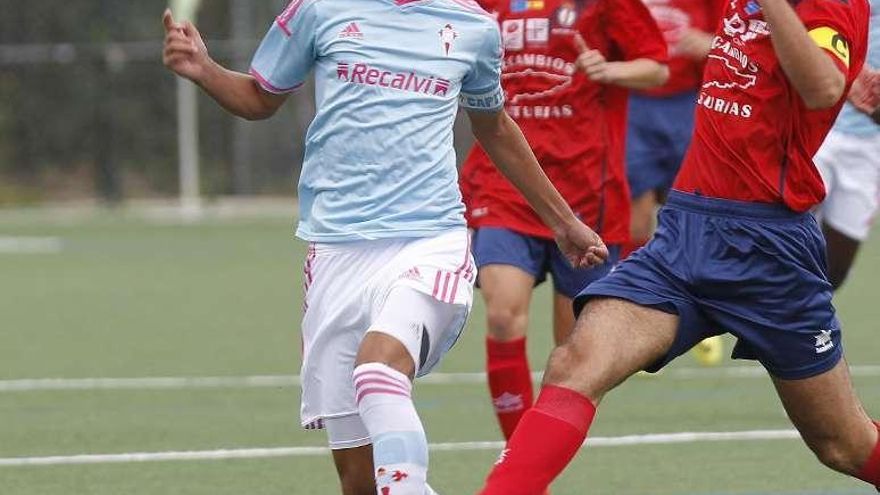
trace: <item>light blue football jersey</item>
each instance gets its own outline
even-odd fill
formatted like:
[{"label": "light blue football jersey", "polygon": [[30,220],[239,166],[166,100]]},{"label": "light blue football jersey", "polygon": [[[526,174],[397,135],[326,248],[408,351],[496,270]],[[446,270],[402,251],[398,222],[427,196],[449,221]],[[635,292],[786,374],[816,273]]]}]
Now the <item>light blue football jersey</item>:
[{"label": "light blue football jersey", "polygon": [[453,144],[453,126],[459,105],[474,110],[503,111],[503,93],[500,82],[502,53],[500,33],[494,19],[470,0],[294,0],[273,24],[253,59],[251,73],[266,91],[283,94],[298,89],[313,69],[316,83],[316,115],[307,132],[303,167],[299,183],[300,221],[296,236],[311,242],[338,242],[390,238],[422,237],[465,225]]},{"label": "light blue football jersey", "polygon": [[[880,127],[876,124],[866,115],[847,102],[840,113],[832,131],[862,136],[874,135],[880,133]],[[868,38],[868,51],[865,65],[875,69],[880,69],[880,0],[870,0],[871,11]]]}]

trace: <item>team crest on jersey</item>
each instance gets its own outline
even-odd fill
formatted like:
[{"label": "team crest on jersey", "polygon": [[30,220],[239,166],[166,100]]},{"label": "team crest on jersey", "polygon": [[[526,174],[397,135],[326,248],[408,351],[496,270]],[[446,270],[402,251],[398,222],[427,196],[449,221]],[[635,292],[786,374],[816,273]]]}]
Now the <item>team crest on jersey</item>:
[{"label": "team crest on jersey", "polygon": [[458,33],[456,32],[451,24],[446,24],[439,32],[440,39],[442,48],[446,56],[450,56],[449,55],[454,46],[455,41],[458,37]]},{"label": "team crest on jersey", "polygon": [[510,19],[503,21],[501,28],[503,46],[505,50],[522,50],[525,46],[525,19]]}]

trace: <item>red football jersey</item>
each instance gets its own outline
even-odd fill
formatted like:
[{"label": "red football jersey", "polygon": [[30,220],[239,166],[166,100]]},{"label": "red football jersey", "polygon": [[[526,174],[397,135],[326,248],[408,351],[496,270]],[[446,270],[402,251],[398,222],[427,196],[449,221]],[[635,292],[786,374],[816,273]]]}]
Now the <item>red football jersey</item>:
[{"label": "red football jersey", "polygon": [[[756,0],[731,0],[713,43],[699,96],[694,139],[674,187],[679,190],[720,198],[767,203],[781,202],[797,212],[807,211],[823,200],[825,195],[824,185],[812,159],[833,123],[845,99],[830,109],[809,110],[788,80],[777,58],[770,39],[770,29]],[[865,0],[802,0],[794,7],[814,41],[824,49],[846,75],[847,89],[863,66],[866,51],[869,8]]]},{"label": "red football jersey", "polygon": [[714,34],[718,25],[723,7],[723,0],[643,0],[660,28],[667,43],[670,58],[669,62],[670,78],[663,87],[643,91],[644,95],[665,96],[695,90],[701,85],[704,61],[682,55],[677,48],[684,35],[692,29]]},{"label": "red football jersey", "polygon": [[[598,231],[609,245],[625,242],[629,235],[629,195],[624,166],[624,144],[627,91],[619,87],[594,83],[574,67],[578,54],[574,36],[579,32],[590,47],[600,50],[609,60],[628,60],[644,58],[666,61],[666,46],[659,29],[641,0],[499,0],[495,7],[501,29],[505,52],[503,75],[507,111],[519,124],[548,176],[581,219]],[[552,233],[540,220],[518,191],[499,173],[478,144],[469,155],[461,174],[462,191],[468,208],[469,224],[473,227],[504,227],[528,235],[552,239]]]}]

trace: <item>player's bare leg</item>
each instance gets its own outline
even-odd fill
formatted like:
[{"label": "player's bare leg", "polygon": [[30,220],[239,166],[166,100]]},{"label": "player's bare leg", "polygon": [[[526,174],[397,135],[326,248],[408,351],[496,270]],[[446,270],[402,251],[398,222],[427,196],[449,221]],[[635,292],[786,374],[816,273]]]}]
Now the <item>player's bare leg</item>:
[{"label": "player's bare leg", "polygon": [[840,288],[846,279],[849,272],[854,262],[860,247],[861,242],[842,233],[827,224],[823,222],[822,229],[827,242],[828,264],[828,277],[835,291]]},{"label": "player's bare leg", "polygon": [[653,308],[643,307],[627,301],[613,298],[597,298],[588,302],[577,321],[570,339],[555,349],[551,355],[544,378],[544,386],[554,386],[572,389],[598,405],[606,393],[637,372],[649,366],[668,352],[675,338],[679,320],[677,316]]},{"label": "player's bare leg", "polygon": [[865,411],[853,388],[847,364],[842,360],[835,368],[819,376],[802,380],[783,380],[774,378],[773,382],[789,416],[807,444],[823,464],[839,472],[862,479],[876,486],[880,486],[880,445],[878,441],[878,428]]},{"label": "player's bare leg", "polygon": [[486,307],[488,337],[500,342],[507,342],[524,338],[527,332],[529,308],[535,281],[534,277],[521,269],[511,265],[491,264],[480,268],[478,277],[481,291]]},{"label": "player's bare leg", "polygon": [[372,444],[356,448],[337,450],[332,451],[334,461],[340,481],[343,495],[376,495],[376,487],[373,472],[373,465]]},{"label": "player's bare leg", "polygon": [[657,193],[653,190],[649,190],[638,197],[633,199],[631,205],[631,226],[630,230],[632,242],[637,245],[644,245],[652,236],[655,228],[657,209],[659,205],[659,201]]},{"label": "player's bare leg", "polygon": [[573,303],[571,298],[554,291],[553,300],[554,309],[553,314],[554,338],[554,342],[556,346],[562,345],[569,337],[572,333],[575,323],[575,318],[573,310]]},{"label": "player's bare leg", "polygon": [[436,362],[442,346],[448,344],[450,338],[457,338],[467,308],[440,300],[405,285],[391,290],[384,299],[381,310],[376,314],[360,345],[352,377],[358,414],[372,443],[373,467],[377,492],[381,495],[430,495],[435,493],[427,484],[429,452],[424,427],[412,401],[412,381],[417,372],[427,372]]},{"label": "player's bare leg", "polygon": [[617,299],[595,298],[588,303],[578,319],[572,337],[552,353],[545,375],[543,389],[534,407],[526,413],[498,463],[490,475],[482,495],[531,495],[541,492],[568,464],[582,445],[595,413],[595,407],[609,391],[638,371],[652,364],[668,352],[675,339],[679,320],[677,316]]},{"label": "player's bare leg", "polygon": [[487,312],[486,367],[492,403],[505,440],[510,437],[524,412],[533,404],[533,386],[526,348],[526,335],[528,323],[528,314],[535,278],[519,268],[510,265],[490,264],[480,268],[478,277]]}]

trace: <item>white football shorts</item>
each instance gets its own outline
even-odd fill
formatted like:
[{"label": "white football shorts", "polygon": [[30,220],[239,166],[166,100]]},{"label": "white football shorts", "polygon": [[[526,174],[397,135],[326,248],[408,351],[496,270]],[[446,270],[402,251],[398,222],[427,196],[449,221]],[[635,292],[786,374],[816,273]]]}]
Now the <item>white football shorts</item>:
[{"label": "white football shorts", "polygon": [[831,227],[845,235],[856,240],[863,241],[868,237],[878,205],[878,195],[880,195],[880,134],[865,137],[832,131],[827,137],[814,159],[825,184],[827,195],[825,200],[818,209],[818,216]]},{"label": "white football shorts", "polygon": [[368,331],[378,331],[391,335],[403,343],[417,364],[417,377],[427,374],[456,342],[464,327],[472,305],[476,268],[471,252],[468,232],[463,228],[424,238],[366,241],[342,243],[311,243],[304,266],[304,313],[302,325],[303,348],[301,422],[305,429],[328,429],[332,448],[348,448],[369,443],[368,439],[355,438],[366,434],[352,417],[358,414],[352,377],[356,357],[362,340]]}]

